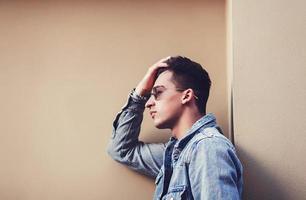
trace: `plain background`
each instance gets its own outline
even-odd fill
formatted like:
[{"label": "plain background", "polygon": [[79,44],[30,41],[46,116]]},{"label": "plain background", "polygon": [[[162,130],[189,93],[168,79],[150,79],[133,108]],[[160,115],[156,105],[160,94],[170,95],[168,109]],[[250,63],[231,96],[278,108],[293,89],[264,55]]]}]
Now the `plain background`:
[{"label": "plain background", "polygon": [[[170,55],[184,55],[200,63],[209,71],[213,84],[208,107],[208,112],[214,112],[226,135],[228,134],[228,106],[226,56],[226,34],[225,1],[157,1],[152,2],[136,1],[129,3],[122,1],[0,1],[0,8],[0,52],[0,88],[1,92],[0,117],[0,199],[11,200],[20,199],[25,200],[110,199],[151,199],[155,188],[154,181],[132,171],[112,160],[106,153],[106,145],[111,137],[112,121],[125,102],[130,91],[135,87],[147,70],[149,66],[161,58]],[[168,141],[169,130],[160,131],[154,128],[151,120],[146,112],[140,139],[147,141]]]},{"label": "plain background", "polygon": [[[0,1],[0,121],[0,199],[11,200],[21,199],[25,200],[48,199],[53,200],[82,199],[151,199],[155,188],[153,181],[126,168],[112,160],[106,153],[106,145],[110,139],[113,119],[125,102],[128,94],[143,76],[149,66],[162,57],[181,54],[196,60],[208,70],[214,83],[209,101],[208,110],[215,113],[226,134],[233,128],[237,150],[244,165],[245,190],[243,199],[306,199],[305,159],[306,127],[305,38],[305,0],[287,1],[283,0],[259,1],[242,0],[232,1],[165,1],[126,3],[122,1],[66,1]],[[147,141],[167,141],[170,132],[155,129],[146,112],[140,139]],[[230,91],[233,87],[233,113],[231,109]],[[234,128],[229,122],[233,114]]]},{"label": "plain background", "polygon": [[284,0],[256,1],[248,0],[232,1],[232,22],[233,60],[234,132],[236,145],[245,168],[245,186],[244,199],[251,200],[268,199],[289,200],[301,200],[306,198],[306,145],[306,78],[306,38],[306,2],[301,0],[288,1]]}]

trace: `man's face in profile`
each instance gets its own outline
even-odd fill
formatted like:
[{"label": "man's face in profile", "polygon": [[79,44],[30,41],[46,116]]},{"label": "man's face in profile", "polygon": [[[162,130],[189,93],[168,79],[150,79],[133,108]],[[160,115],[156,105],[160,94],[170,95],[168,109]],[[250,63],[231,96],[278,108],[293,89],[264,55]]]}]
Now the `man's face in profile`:
[{"label": "man's face in profile", "polygon": [[149,110],[154,123],[155,127],[162,129],[171,128],[176,124],[182,112],[182,105],[181,103],[182,93],[176,90],[176,86],[172,80],[172,71],[165,71],[159,75],[154,84],[150,98],[146,104],[146,106]]}]

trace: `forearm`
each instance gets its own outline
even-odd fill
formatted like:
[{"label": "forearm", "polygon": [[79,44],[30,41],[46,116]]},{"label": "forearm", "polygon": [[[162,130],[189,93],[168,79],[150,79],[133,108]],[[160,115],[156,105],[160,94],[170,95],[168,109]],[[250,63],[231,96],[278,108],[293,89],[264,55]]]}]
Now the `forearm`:
[{"label": "forearm", "polygon": [[152,65],[137,86],[129,96],[127,104],[123,107],[121,112],[117,114],[116,118],[113,124],[112,137],[107,150],[111,157],[119,162],[124,164],[137,171],[148,175],[154,177],[157,175],[163,161],[163,155],[165,148],[165,143],[153,143],[147,144],[138,140],[145,107],[145,104],[149,98],[156,76],[158,69],[168,67],[167,63],[164,62],[170,57],[167,57]]},{"label": "forearm", "polygon": [[118,161],[124,161],[124,159],[127,159],[126,156],[134,147],[143,142],[138,140],[141,125],[143,118],[144,106],[146,101],[145,97],[144,99],[134,98],[132,91],[129,96],[126,105],[122,109],[117,115],[113,123],[112,137],[108,146],[107,150],[110,156],[114,159]]},{"label": "forearm", "polygon": [[152,143],[148,144],[138,140],[138,137],[140,133],[141,124],[143,119],[143,114],[145,102],[146,102],[148,97],[142,97],[132,92],[129,96],[127,104],[123,107],[121,112],[118,113],[115,120],[113,124],[113,128],[112,137],[109,143],[107,151],[112,158],[117,161],[127,166],[132,169],[149,176],[155,178],[158,173],[163,161],[163,153],[165,149],[165,143]]}]

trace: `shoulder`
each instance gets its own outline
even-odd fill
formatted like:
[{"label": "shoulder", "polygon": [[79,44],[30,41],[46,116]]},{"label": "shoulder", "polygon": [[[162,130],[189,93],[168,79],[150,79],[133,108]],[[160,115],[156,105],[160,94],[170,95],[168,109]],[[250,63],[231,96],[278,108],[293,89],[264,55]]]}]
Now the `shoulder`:
[{"label": "shoulder", "polygon": [[220,147],[234,149],[234,147],[230,140],[220,133],[218,129],[214,127],[210,127],[204,129],[199,133],[195,136],[194,145],[193,143],[193,148],[201,148],[216,147]]},{"label": "shoulder", "polygon": [[190,161],[193,157],[198,156],[200,155],[198,154],[209,155],[224,156],[228,154],[235,154],[235,148],[229,139],[228,139],[223,135],[219,132],[217,128],[212,127],[210,128],[206,128],[202,130],[197,134],[194,137],[189,145],[187,156],[187,161]]}]

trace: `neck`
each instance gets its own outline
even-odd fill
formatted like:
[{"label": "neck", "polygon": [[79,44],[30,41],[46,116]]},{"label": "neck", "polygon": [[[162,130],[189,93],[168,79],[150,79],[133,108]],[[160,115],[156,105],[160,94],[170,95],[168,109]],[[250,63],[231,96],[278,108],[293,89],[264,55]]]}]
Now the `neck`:
[{"label": "neck", "polygon": [[171,130],[172,134],[172,136],[179,140],[183,138],[186,134],[187,132],[192,126],[195,122],[205,115],[206,114],[200,114],[199,112],[195,111],[193,112],[185,112],[180,118],[176,124]]}]

